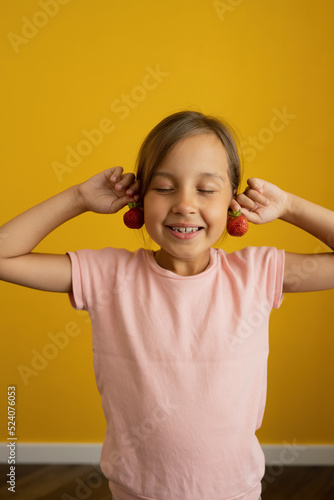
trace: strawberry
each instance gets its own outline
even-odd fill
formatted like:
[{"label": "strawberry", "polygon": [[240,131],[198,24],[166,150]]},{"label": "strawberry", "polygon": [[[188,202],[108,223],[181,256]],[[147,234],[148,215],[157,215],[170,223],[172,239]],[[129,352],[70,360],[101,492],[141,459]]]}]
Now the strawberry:
[{"label": "strawberry", "polygon": [[142,227],[144,223],[144,216],[143,212],[138,206],[137,202],[130,203],[129,201],[128,205],[130,209],[129,211],[124,214],[123,219],[124,222],[126,226],[132,229],[138,229]]},{"label": "strawberry", "polygon": [[248,222],[244,215],[241,214],[241,210],[235,211],[228,210],[228,214],[227,227],[227,231],[231,236],[235,236],[239,237],[244,235],[247,233],[248,229]]}]

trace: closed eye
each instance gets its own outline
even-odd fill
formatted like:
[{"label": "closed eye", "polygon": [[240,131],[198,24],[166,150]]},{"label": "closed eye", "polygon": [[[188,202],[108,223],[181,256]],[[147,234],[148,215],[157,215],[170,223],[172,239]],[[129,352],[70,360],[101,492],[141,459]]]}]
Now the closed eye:
[{"label": "closed eye", "polygon": [[[155,191],[162,193],[168,193],[173,191],[173,188],[155,188]],[[210,190],[204,190],[198,189],[198,192],[206,194],[214,194],[215,192],[216,191]]]}]

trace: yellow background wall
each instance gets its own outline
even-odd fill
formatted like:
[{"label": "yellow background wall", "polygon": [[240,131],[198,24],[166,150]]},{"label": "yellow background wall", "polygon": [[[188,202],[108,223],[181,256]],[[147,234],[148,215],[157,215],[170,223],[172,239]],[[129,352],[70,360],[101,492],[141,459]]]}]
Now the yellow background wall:
[{"label": "yellow background wall", "polygon": [[[141,141],[155,124],[170,113],[188,108],[224,117],[237,128],[242,141],[245,163],[244,180],[252,176],[262,177],[315,202],[334,209],[333,193],[334,173],[332,166],[333,68],[332,62],[334,5],[331,1],[289,0],[244,0],[207,1],[203,0],[134,1],[22,0],[2,3],[0,20],[1,80],[1,223],[42,200],[110,166],[121,165],[132,171]],[[87,315],[71,309],[67,296],[29,290],[1,282],[0,286],[1,302],[1,369],[0,416],[1,441],[6,439],[6,393],[8,385],[17,385],[17,432],[20,442],[98,442],[104,439],[105,423],[93,374],[90,324]],[[258,433],[261,443],[334,443],[333,366],[333,291],[285,296],[281,309],[273,312],[271,320],[267,408],[262,428]],[[38,247],[40,251],[54,252],[109,246],[123,247],[133,250],[142,245],[140,237],[122,224],[123,211],[115,216],[85,215],[62,226]],[[265,227],[253,227],[242,241],[226,240],[224,248],[231,251],[245,245],[271,245],[291,251],[312,252],[326,250],[314,238],[289,225],[277,221]],[[54,340],[59,332],[65,332],[67,346],[57,347]],[[104,131],[87,143],[87,134],[98,127]]]}]

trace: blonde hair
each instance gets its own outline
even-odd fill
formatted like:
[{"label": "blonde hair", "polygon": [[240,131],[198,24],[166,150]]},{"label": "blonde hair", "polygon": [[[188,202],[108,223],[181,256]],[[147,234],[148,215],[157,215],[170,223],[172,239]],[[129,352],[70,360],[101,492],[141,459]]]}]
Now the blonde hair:
[{"label": "blonde hair", "polygon": [[168,116],[155,126],[147,136],[140,149],[137,160],[136,169],[136,176],[140,183],[139,203],[142,203],[151,181],[154,174],[163,160],[171,149],[182,139],[199,134],[215,134],[221,141],[228,155],[229,171],[229,176],[232,193],[236,192],[239,186],[241,174],[241,164],[237,144],[237,138],[233,129],[226,123],[219,119],[193,111],[181,111]]}]

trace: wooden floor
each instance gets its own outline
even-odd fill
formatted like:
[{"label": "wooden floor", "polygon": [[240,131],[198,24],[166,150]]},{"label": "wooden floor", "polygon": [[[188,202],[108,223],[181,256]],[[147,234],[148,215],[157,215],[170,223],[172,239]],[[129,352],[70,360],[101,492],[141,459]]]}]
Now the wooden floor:
[{"label": "wooden floor", "polygon": [[[1,480],[0,485],[0,499],[29,500],[112,500],[107,481],[98,466],[84,465],[16,465],[16,490],[15,494],[8,492],[7,478],[5,474],[9,472],[7,464],[0,464]],[[266,469],[263,484],[262,500],[334,500],[334,467],[270,467]],[[193,499],[197,500],[211,500],[209,499]]]}]

